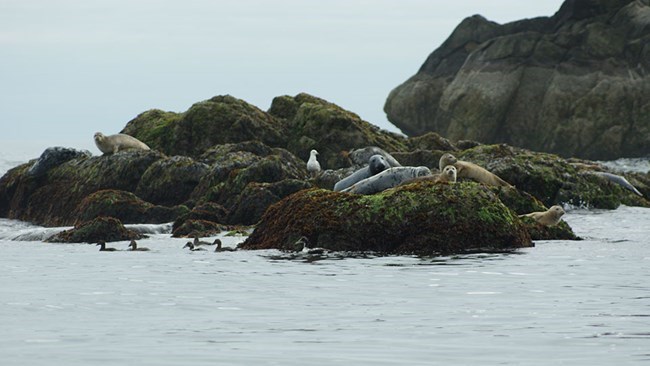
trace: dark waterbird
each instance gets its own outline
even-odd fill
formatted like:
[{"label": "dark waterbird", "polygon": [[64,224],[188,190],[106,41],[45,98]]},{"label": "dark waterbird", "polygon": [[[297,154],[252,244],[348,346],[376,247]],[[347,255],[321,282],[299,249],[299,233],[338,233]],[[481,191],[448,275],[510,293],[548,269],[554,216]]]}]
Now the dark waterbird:
[{"label": "dark waterbird", "polygon": [[100,247],[99,251],[117,251],[117,249],[113,248],[107,248],[106,246],[106,242],[104,241],[100,241],[95,245],[99,245]]},{"label": "dark waterbird", "polygon": [[151,249],[144,247],[137,247],[137,243],[135,240],[131,240],[130,244],[129,245],[130,251],[148,251]]}]

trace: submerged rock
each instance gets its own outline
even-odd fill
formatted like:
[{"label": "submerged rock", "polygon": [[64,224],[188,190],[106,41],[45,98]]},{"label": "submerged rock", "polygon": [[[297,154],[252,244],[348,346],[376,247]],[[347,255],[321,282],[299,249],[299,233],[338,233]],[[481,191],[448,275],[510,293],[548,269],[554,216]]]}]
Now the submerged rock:
[{"label": "submerged rock", "polygon": [[378,194],[365,196],[334,192],[320,189],[305,190],[289,196],[268,209],[255,230],[240,247],[244,249],[270,249],[295,250],[295,242],[304,237],[315,247],[338,251],[372,251],[390,254],[438,255],[478,251],[499,251],[531,246],[532,242],[524,226],[514,213],[502,204],[489,188],[475,183],[449,184],[434,184],[430,182],[421,182],[387,190]]},{"label": "submerged rock", "polygon": [[119,220],[111,217],[99,217],[75,226],[73,229],[63,231],[45,240],[46,242],[59,243],[95,243],[101,241],[109,242],[112,241],[135,240],[144,238],[145,236],[134,231],[125,228]]}]

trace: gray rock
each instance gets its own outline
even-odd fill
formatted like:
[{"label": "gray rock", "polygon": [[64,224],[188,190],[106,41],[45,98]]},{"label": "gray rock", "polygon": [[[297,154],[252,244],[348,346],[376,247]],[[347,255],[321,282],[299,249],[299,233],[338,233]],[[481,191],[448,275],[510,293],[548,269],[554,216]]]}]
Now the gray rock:
[{"label": "gray rock", "polygon": [[567,0],[554,16],[522,20],[501,25],[477,15],[463,20],[445,42],[431,54],[416,74],[390,93],[384,108],[390,121],[407,134],[412,136],[434,131],[453,140],[475,140],[484,143],[502,143],[568,156],[607,160],[622,157],[646,156],[650,151],[650,109],[647,97],[650,93],[650,0]]},{"label": "gray rock", "polygon": [[70,148],[60,147],[50,147],[45,150],[27,172],[27,175],[34,177],[44,176],[49,170],[66,162],[81,157],[89,157],[93,155],[87,150],[78,150]]}]

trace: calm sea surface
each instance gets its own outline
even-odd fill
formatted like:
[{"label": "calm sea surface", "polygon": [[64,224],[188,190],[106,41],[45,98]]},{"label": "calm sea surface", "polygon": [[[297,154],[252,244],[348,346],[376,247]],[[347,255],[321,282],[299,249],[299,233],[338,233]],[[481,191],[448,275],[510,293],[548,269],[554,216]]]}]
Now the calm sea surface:
[{"label": "calm sea surface", "polygon": [[[97,246],[85,244],[47,244],[40,240],[54,231],[11,220],[0,220],[0,365],[217,365],[330,365],[650,365],[650,209],[623,207],[613,211],[570,210],[564,218],[585,241],[540,241],[533,247],[506,254],[483,254],[430,258],[404,256],[312,259],[274,251],[242,251],[230,253],[190,252],[181,248],[187,240],[169,238],[168,226],[138,226],[155,233],[138,244],[151,248],[150,252],[98,252]],[[222,237],[226,246],[235,246],[243,237]],[[116,242],[108,245],[124,250],[128,242]]]}]

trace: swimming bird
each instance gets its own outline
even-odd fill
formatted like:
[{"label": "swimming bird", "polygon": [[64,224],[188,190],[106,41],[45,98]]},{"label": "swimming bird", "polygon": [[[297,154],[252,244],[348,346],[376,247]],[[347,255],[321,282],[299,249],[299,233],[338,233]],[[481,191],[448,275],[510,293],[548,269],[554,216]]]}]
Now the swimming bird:
[{"label": "swimming bird", "polygon": [[325,253],[325,249],[321,248],[312,248],[310,242],[308,238],[304,236],[303,236],[297,240],[294,244],[294,248],[304,254],[311,255],[320,255]]},{"label": "swimming bird", "polygon": [[214,242],[217,246],[214,251],[217,252],[229,252],[234,251],[237,249],[226,247],[222,247],[222,243],[220,239],[216,238]]},{"label": "swimming bird", "polygon": [[204,241],[199,240],[198,236],[194,236],[193,246],[194,245],[196,247],[203,245],[207,245],[208,246],[213,245],[216,243],[211,243]]},{"label": "swimming bird", "polygon": [[317,159],[318,152],[314,149],[312,149],[310,153],[310,156],[307,163],[307,169],[310,174],[311,174],[312,178],[316,176],[321,170],[321,167]]},{"label": "swimming bird", "polygon": [[131,240],[130,244],[129,245],[130,251],[148,251],[151,249],[144,247],[137,247],[137,244],[135,240]]},{"label": "swimming bird", "polygon": [[190,251],[205,251],[206,249],[199,247],[195,247],[193,243],[191,242],[187,242],[183,248],[189,248]]},{"label": "swimming bird", "polygon": [[100,247],[99,251],[117,251],[117,249],[115,248],[107,248],[106,246],[106,242],[102,240],[103,241],[99,241],[96,245],[99,245]]}]

